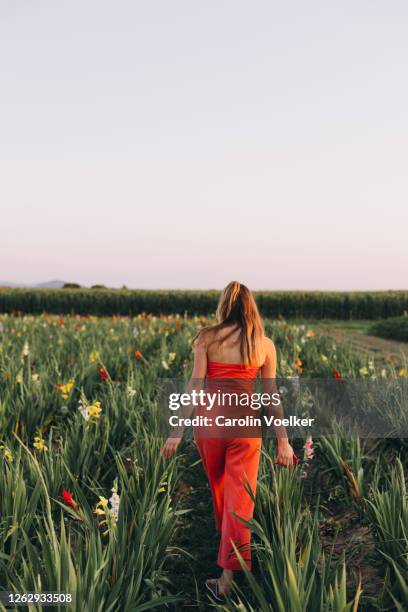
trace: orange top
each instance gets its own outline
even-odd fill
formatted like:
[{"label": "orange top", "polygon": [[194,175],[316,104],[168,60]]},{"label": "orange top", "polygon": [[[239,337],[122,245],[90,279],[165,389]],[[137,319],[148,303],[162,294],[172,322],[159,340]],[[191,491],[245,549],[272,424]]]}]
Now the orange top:
[{"label": "orange top", "polygon": [[257,366],[246,366],[242,364],[237,364],[214,361],[208,361],[207,366],[207,378],[249,378],[253,379],[256,378],[260,368]]}]

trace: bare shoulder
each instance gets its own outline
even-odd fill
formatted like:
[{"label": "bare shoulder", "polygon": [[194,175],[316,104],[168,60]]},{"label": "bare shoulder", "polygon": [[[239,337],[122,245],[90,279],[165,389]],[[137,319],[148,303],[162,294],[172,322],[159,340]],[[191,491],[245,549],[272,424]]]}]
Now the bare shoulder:
[{"label": "bare shoulder", "polygon": [[265,356],[266,360],[275,360],[276,358],[276,349],[273,340],[265,336],[264,339],[264,346]]},{"label": "bare shoulder", "polygon": [[196,336],[193,342],[193,349],[207,349],[213,335],[214,335],[214,331],[209,327],[200,330]]}]

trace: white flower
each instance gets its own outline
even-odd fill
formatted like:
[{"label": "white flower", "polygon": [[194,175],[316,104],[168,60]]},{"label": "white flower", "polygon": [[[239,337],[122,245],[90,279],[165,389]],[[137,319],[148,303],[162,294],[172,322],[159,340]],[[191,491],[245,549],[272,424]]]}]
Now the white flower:
[{"label": "white flower", "polygon": [[135,327],[133,328],[133,332],[132,332],[134,337],[137,338],[139,334],[139,331],[137,327]]},{"label": "white flower", "polygon": [[162,360],[161,364],[163,368],[163,369],[168,370],[169,370],[169,366],[165,360]]},{"label": "white flower", "polygon": [[27,341],[25,341],[22,353],[24,357],[29,355],[29,345]]},{"label": "white flower", "polygon": [[89,416],[88,412],[87,407],[83,405],[81,399],[77,408],[78,410],[81,414],[83,418],[87,421],[89,420]]},{"label": "white flower", "polygon": [[114,518],[114,522],[116,523],[118,519],[120,502],[120,497],[117,492],[117,486],[115,483],[112,489],[111,488],[112,494],[113,495],[109,498],[110,506],[110,513],[113,518]]},{"label": "white flower", "polygon": [[136,390],[131,387],[132,386],[127,386],[127,391],[128,397],[132,397],[136,394]]}]

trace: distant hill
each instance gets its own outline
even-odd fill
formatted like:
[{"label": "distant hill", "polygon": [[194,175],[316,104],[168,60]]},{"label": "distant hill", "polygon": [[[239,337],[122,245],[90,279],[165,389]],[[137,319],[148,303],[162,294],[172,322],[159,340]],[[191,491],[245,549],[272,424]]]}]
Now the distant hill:
[{"label": "distant hill", "polygon": [[40,283],[32,285],[24,283],[17,283],[6,281],[0,281],[0,286],[6,287],[17,288],[62,288],[65,283],[65,281],[58,280],[54,280]]},{"label": "distant hill", "polygon": [[34,288],[62,288],[66,281],[57,280],[53,280],[51,281],[45,282],[33,285]]}]

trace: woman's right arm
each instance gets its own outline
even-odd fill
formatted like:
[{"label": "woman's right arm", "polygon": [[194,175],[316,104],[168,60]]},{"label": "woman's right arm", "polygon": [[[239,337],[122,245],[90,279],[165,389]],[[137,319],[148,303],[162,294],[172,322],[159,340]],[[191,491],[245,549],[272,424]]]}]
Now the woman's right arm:
[{"label": "woman's right arm", "polygon": [[[193,371],[185,392],[189,394],[194,390],[199,391],[202,389],[204,380],[207,372],[207,347],[203,338],[200,338],[201,334],[200,334],[193,346],[194,358]],[[170,435],[163,446],[161,451],[165,458],[169,458],[175,453],[181,441],[184,430],[184,426],[183,428],[178,428],[177,435]],[[193,410],[193,406],[187,406],[183,408],[183,417],[188,418],[191,414]]]}]

